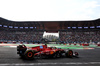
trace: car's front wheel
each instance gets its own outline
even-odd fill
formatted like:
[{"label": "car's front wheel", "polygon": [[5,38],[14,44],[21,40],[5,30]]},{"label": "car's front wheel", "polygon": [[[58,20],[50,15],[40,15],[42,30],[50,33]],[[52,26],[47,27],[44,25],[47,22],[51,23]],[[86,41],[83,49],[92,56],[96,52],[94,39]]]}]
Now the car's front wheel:
[{"label": "car's front wheel", "polygon": [[66,57],[72,58],[73,56],[73,51],[72,50],[68,50],[66,53]]}]

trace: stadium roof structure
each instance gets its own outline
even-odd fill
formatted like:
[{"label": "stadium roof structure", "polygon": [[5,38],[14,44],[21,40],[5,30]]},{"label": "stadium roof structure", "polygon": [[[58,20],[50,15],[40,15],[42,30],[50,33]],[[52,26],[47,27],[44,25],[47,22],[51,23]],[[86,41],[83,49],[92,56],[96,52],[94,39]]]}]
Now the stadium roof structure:
[{"label": "stadium roof structure", "polygon": [[11,29],[16,30],[14,29],[19,30],[26,29],[30,29],[33,30],[31,29],[40,30],[44,30],[48,32],[57,32],[59,30],[76,29],[100,29],[100,19],[85,21],[11,21],[0,17],[0,28],[1,26],[4,30],[6,28],[7,29]]}]

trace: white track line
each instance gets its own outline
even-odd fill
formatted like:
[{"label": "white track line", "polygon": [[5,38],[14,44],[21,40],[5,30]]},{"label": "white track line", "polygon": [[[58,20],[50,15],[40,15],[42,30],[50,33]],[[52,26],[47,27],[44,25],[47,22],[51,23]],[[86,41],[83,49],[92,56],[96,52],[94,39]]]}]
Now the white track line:
[{"label": "white track line", "polygon": [[18,46],[9,46],[15,48]]},{"label": "white track line", "polygon": [[41,65],[39,66],[44,65],[60,65],[58,64],[63,65],[88,65],[88,64],[92,65],[96,64],[100,64],[100,62],[70,62],[68,63],[13,63],[9,64],[11,63],[0,64],[0,66],[9,66],[7,65],[12,66],[21,66],[19,65],[23,66],[28,65],[28,66],[37,65]]}]

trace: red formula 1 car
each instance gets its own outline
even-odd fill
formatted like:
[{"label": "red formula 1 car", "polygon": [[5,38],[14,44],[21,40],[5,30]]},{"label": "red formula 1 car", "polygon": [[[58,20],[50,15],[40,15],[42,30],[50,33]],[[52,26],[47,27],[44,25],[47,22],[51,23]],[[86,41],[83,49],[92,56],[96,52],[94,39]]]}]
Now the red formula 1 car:
[{"label": "red formula 1 car", "polygon": [[63,56],[72,58],[73,57],[78,57],[78,53],[76,52],[73,53],[73,51],[68,49],[66,50],[54,47],[47,47],[47,45],[43,45],[34,47],[27,47],[24,45],[21,45],[17,46],[17,55],[18,53],[20,57],[21,56],[23,58],[29,59],[33,59],[35,57],[50,58],[54,58],[61,57]]}]

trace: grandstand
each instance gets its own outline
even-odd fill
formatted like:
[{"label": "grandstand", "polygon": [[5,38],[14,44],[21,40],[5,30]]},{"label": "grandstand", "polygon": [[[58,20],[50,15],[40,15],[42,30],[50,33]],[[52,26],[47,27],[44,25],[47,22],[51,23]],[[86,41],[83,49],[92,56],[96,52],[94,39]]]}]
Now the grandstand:
[{"label": "grandstand", "polygon": [[59,42],[68,43],[83,43],[87,42],[87,43],[91,42],[95,42],[96,43],[100,42],[100,19],[88,21],[21,21],[23,22],[19,21],[12,21],[2,18],[0,18],[0,41],[3,42],[7,41],[7,42],[11,41],[22,42],[32,42],[34,43],[41,42],[41,41],[43,38],[44,31],[51,33],[58,33],[59,31]]}]

